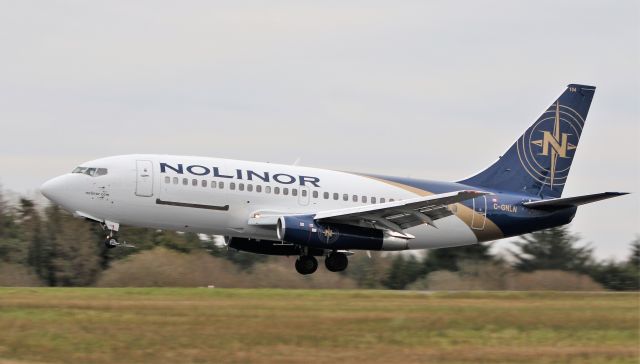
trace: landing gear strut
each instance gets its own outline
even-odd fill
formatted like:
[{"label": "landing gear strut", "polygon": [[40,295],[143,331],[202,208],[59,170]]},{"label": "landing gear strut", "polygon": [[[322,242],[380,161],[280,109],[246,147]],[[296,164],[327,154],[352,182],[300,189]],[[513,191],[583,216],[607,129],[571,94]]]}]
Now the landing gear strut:
[{"label": "landing gear strut", "polygon": [[325,259],[325,265],[328,270],[332,272],[338,272],[342,271],[346,269],[348,265],[348,259],[346,254],[334,251],[328,255]]},{"label": "landing gear strut", "polygon": [[295,267],[298,273],[305,275],[314,273],[317,269],[318,265],[318,261],[314,256],[308,255],[302,255],[295,261]]},{"label": "landing gear strut", "polygon": [[117,237],[117,233],[119,229],[119,224],[106,220],[100,224],[102,228],[106,233],[106,237],[104,241],[105,246],[109,249],[115,248],[119,246],[130,247],[135,247],[129,244],[125,241],[121,243],[119,242]]},{"label": "landing gear strut", "polygon": [[111,249],[115,248],[120,245],[120,244],[115,236],[109,237],[108,235],[104,242],[105,246],[109,249]]},{"label": "landing gear strut", "polygon": [[115,248],[120,245],[116,236],[117,230],[114,230],[109,227],[105,224],[102,224],[103,231],[104,230],[108,232],[104,241],[106,248],[111,249]]}]

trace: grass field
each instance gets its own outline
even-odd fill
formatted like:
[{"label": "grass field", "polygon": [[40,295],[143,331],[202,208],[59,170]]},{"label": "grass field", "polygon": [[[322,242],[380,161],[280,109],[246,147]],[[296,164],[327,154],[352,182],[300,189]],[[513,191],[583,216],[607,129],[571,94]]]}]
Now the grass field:
[{"label": "grass field", "polygon": [[189,289],[1,288],[0,293],[0,363],[40,362],[127,363],[133,362],[300,363],[484,363],[638,363],[640,359],[639,337],[640,303],[638,294],[600,293],[523,293],[517,292],[433,293],[374,291]]}]

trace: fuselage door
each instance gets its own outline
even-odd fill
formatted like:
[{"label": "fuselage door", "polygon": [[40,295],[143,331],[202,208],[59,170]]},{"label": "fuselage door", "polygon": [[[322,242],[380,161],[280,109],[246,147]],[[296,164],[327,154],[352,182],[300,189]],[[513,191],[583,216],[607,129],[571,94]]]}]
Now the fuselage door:
[{"label": "fuselage door", "polygon": [[153,196],[153,165],[151,161],[143,160],[137,160],[136,163],[136,168],[137,172],[136,179],[136,186],[135,195],[143,197],[149,197]]},{"label": "fuselage door", "polygon": [[310,198],[310,193],[309,188],[305,186],[301,186],[300,188],[298,200],[299,204],[303,206],[307,206],[309,204]]},{"label": "fuselage door", "polygon": [[479,230],[483,230],[486,222],[487,204],[486,196],[483,196],[472,199],[473,207],[474,212],[472,216],[471,227],[473,229]]}]

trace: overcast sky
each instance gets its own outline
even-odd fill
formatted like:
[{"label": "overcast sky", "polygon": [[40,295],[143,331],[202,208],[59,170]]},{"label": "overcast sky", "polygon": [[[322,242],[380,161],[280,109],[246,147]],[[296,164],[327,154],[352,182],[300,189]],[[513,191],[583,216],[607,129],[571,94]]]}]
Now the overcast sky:
[{"label": "overcast sky", "polygon": [[300,158],[305,166],[447,180],[463,178],[491,164],[571,82],[598,86],[565,191],[564,196],[609,191],[630,191],[636,194],[582,207],[571,227],[594,246],[599,258],[626,257],[629,243],[640,231],[640,1],[354,1],[153,1],[0,1],[0,183],[7,189],[32,195],[44,180],[69,171],[80,162],[109,155],[139,152],[198,155],[288,163]]}]

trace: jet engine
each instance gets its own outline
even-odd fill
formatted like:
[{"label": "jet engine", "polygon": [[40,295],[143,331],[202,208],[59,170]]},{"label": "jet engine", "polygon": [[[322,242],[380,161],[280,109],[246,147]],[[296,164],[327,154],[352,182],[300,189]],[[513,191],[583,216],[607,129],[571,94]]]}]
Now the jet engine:
[{"label": "jet engine", "polygon": [[326,223],[320,223],[314,220],[312,215],[294,215],[280,217],[277,223],[277,236],[281,241],[300,245],[312,248],[335,250],[408,250],[408,237],[378,229],[344,224]]}]

